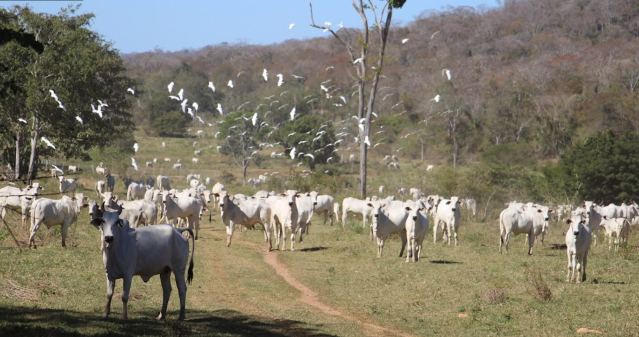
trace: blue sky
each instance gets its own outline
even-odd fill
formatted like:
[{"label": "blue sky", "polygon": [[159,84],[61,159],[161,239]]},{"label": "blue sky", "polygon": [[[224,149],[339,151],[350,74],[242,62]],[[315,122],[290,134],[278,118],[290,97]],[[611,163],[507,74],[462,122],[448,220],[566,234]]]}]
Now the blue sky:
[{"label": "blue sky", "polygon": [[[311,22],[308,0],[206,0],[198,1],[184,0],[180,1],[156,0],[87,0],[83,1],[0,1],[0,7],[8,7],[15,4],[32,6],[37,12],[57,13],[60,8],[73,4],[81,4],[80,14],[90,12],[95,14],[91,29],[102,35],[105,40],[113,43],[114,47],[124,53],[152,51],[157,48],[166,51],[173,51],[185,49],[196,49],[209,45],[216,45],[226,42],[230,44],[270,44],[282,42],[291,39],[302,39],[324,36],[328,34],[309,26]],[[403,25],[413,20],[421,14],[426,14],[431,11],[440,11],[462,6],[493,8],[498,6],[497,0],[408,0],[402,9],[393,12],[393,23]],[[350,0],[312,0],[316,23],[331,22],[335,28],[342,22],[345,27],[361,27],[361,20],[353,8]],[[287,29],[290,23],[296,24],[291,30]]]}]

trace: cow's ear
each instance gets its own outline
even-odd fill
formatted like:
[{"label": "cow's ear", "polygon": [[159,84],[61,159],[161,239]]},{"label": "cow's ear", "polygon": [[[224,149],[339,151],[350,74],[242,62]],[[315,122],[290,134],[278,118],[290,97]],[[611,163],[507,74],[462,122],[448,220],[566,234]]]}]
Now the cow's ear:
[{"label": "cow's ear", "polygon": [[117,214],[119,215],[121,214],[123,209],[122,205],[118,205]]},{"label": "cow's ear", "polygon": [[419,208],[419,211],[422,212],[423,212],[425,208]]},{"label": "cow's ear", "polygon": [[120,227],[124,227],[124,224],[122,219],[117,219],[119,220],[115,223]]},{"label": "cow's ear", "polygon": [[571,224],[572,222],[572,220],[571,219],[567,219],[565,222],[567,223],[565,224]]},{"label": "cow's ear", "polygon": [[99,209],[102,213],[103,212],[105,211],[105,202],[103,201]]},{"label": "cow's ear", "polygon": [[101,226],[104,222],[105,221],[101,218],[96,218],[92,220],[91,223],[96,228]]},{"label": "cow's ear", "polygon": [[549,211],[549,213],[553,213],[554,212],[551,208]]}]

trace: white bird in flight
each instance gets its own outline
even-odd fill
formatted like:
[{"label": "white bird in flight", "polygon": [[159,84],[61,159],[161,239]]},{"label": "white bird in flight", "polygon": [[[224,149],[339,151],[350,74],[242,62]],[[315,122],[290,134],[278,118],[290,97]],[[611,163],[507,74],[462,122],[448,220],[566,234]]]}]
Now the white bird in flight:
[{"label": "white bird in flight", "polygon": [[131,93],[133,95],[135,95],[135,93],[134,89],[130,88],[128,88],[127,91]]},{"label": "white bird in flight", "polygon": [[184,94],[184,90],[182,87],[178,93],[178,96],[180,100],[183,100],[184,99],[183,94]]},{"label": "white bird in flight", "polygon": [[268,73],[267,69],[264,69],[262,75],[265,81],[268,81]]},{"label": "white bird in flight", "polygon": [[291,159],[295,159],[296,152],[296,148],[293,148],[290,153],[290,155]]},{"label": "white bird in flight", "polygon": [[354,64],[356,64],[363,61],[363,57],[361,57],[359,58],[354,60],[353,63]]},{"label": "white bird in flight", "polygon": [[401,43],[404,44],[410,40],[407,38],[405,38],[401,40]]},{"label": "white bird in flight", "polygon": [[251,119],[253,126],[255,126],[257,122],[258,116],[256,111]]},{"label": "white bird in flight", "polygon": [[441,101],[440,100],[440,96],[439,94],[437,95],[433,98],[432,97],[431,101],[433,100],[437,102]]},{"label": "white bird in flight", "polygon": [[233,81],[231,80],[229,80],[229,83],[228,81],[227,86],[230,86],[228,87],[233,88]]},{"label": "white bird in flight", "polygon": [[65,173],[60,169],[60,168],[55,165],[51,164],[52,167],[57,171],[63,174]]},{"label": "white bird in flight", "polygon": [[81,117],[80,116],[76,116],[75,119],[79,122],[80,122],[81,125],[83,125],[83,121]]},{"label": "white bird in flight", "polygon": [[57,102],[59,107],[63,109],[65,111],[67,110],[65,106],[63,104],[59,99],[58,97],[53,90],[49,90],[52,98]]},{"label": "white bird in flight", "polygon": [[97,101],[98,101],[100,107],[108,107],[108,104],[107,104],[102,101],[98,99]]},{"label": "white bird in flight", "polygon": [[171,93],[174,85],[174,82],[170,82],[167,87],[169,92],[170,93]]},{"label": "white bird in flight", "polygon": [[200,116],[196,116],[201,123],[204,124],[205,124],[205,123]]},{"label": "white bird in flight", "polygon": [[216,90],[216,89],[212,81],[209,81],[208,87],[211,88],[211,89],[214,93]]},{"label": "white bird in flight", "polygon": [[102,107],[100,104],[96,110],[95,106],[92,104],[91,103],[92,111],[92,112],[98,114],[100,117],[101,119],[103,116]]},{"label": "white bird in flight", "polygon": [[343,96],[339,96],[345,104],[347,103],[346,98]]},{"label": "white bird in flight", "polygon": [[185,99],[181,102],[182,112],[185,113],[186,111],[186,107],[188,100],[189,99]]},{"label": "white bird in flight", "polygon": [[294,107],[291,111],[290,113],[291,121],[294,121],[295,117],[296,107]]},{"label": "white bird in flight", "polygon": [[199,104],[197,102],[193,102],[192,105],[193,109],[197,112],[199,109]]},{"label": "white bird in flight", "polygon": [[450,70],[445,68],[445,69],[442,70],[442,74],[444,77],[445,75],[450,82],[451,79],[451,74]]},{"label": "white bird in flight", "polygon": [[283,83],[283,76],[280,72],[280,74],[277,74],[278,80],[278,84],[277,82],[278,87],[282,85]]},{"label": "white bird in flight", "polygon": [[370,147],[371,144],[370,143],[369,137],[367,136],[365,136],[365,138],[364,143],[368,146]]},{"label": "white bird in flight", "polygon": [[219,115],[223,115],[223,111],[222,107],[220,103],[218,103],[217,106],[216,110],[217,108],[217,111],[221,114]]},{"label": "white bird in flight", "polygon": [[134,143],[133,147],[135,152],[138,152],[139,148],[139,144],[138,143]]},{"label": "white bird in flight", "polygon": [[43,136],[42,138],[41,136],[41,141],[45,142],[47,145],[48,146],[53,148],[56,149],[56,148],[48,139]]},{"label": "white bird in flight", "polygon": [[315,160],[314,155],[308,153],[304,155],[308,157],[309,157],[314,160],[314,158]]},{"label": "white bird in flight", "polygon": [[288,29],[291,30],[295,25],[295,23],[291,23],[290,25],[289,23]]},{"label": "white bird in flight", "polygon": [[131,156],[132,162],[132,166],[136,169],[134,170],[138,171],[138,167],[136,162],[134,158],[132,157]]},{"label": "white bird in flight", "polygon": [[187,112],[193,119],[194,117],[193,109],[189,107],[188,109],[187,107]]},{"label": "white bird in flight", "polygon": [[18,118],[18,122],[19,121],[26,124],[28,122],[26,120],[22,118]]}]

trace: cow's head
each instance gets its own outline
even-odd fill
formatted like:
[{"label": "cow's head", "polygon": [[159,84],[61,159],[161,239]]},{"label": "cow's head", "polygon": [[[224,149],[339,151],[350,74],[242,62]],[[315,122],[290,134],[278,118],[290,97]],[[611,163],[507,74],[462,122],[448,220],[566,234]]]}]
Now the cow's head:
[{"label": "cow's head", "polygon": [[110,247],[114,240],[114,235],[118,232],[114,230],[114,226],[122,227],[126,226],[126,221],[119,218],[122,210],[121,208],[116,212],[110,212],[105,210],[104,201],[99,208],[96,203],[93,207],[93,212],[91,224],[95,227],[100,230],[102,235],[103,241],[106,245],[106,249]]},{"label": "cow's head", "polygon": [[572,233],[575,237],[579,234],[580,228],[580,226],[585,225],[587,221],[585,220],[588,220],[581,215],[582,214],[576,214],[578,215],[573,215],[571,218],[566,220],[566,222],[570,227],[567,232],[568,233]]}]

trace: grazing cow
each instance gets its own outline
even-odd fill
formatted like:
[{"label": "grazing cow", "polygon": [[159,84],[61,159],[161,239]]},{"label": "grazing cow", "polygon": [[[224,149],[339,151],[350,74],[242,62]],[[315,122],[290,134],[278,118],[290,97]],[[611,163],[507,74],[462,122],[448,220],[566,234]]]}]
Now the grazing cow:
[{"label": "grazing cow", "polygon": [[420,189],[416,188],[410,188],[409,191],[409,193],[413,200],[418,200],[421,196],[422,198],[423,194]]},{"label": "grazing cow", "polygon": [[146,163],[146,167],[151,167],[152,169],[153,165],[153,162],[151,161],[147,161]]},{"label": "grazing cow", "polygon": [[500,217],[500,245],[499,252],[502,253],[502,246],[505,245],[505,251],[508,252],[509,239],[511,234],[527,234],[529,247],[528,254],[533,255],[533,248],[536,237],[540,235],[544,229],[552,211],[547,207],[543,206],[539,207],[533,206],[534,207],[518,208],[510,206],[501,212]]},{"label": "grazing cow", "polygon": [[105,167],[104,168],[102,161],[99,166],[95,168],[96,173],[100,175],[105,175],[109,174],[109,170]]},{"label": "grazing cow", "polygon": [[265,199],[253,199],[243,200],[236,204],[230,201],[230,197],[225,191],[220,195],[216,195],[219,199],[219,205],[222,221],[226,227],[227,237],[226,247],[230,246],[233,233],[236,225],[241,225],[247,228],[251,228],[258,223],[264,227],[264,233],[266,242],[268,242],[268,251],[272,251],[271,232],[271,210]]},{"label": "grazing cow", "polygon": [[190,183],[191,180],[201,180],[201,175],[199,174],[188,174],[186,178],[186,182],[189,183]]},{"label": "grazing cow", "polygon": [[429,220],[424,208],[413,207],[413,208],[408,207],[405,209],[409,212],[405,224],[407,236],[408,252],[406,258],[406,262],[409,263],[411,258],[413,262],[418,262],[420,258],[423,241],[429,229]]},{"label": "grazing cow", "polygon": [[197,164],[199,161],[199,159],[197,158],[192,158],[192,163],[193,163]]},{"label": "grazing cow", "polygon": [[103,193],[107,191],[106,186],[107,186],[106,181],[102,180],[98,180],[95,184],[95,191],[99,199],[101,197]]},{"label": "grazing cow", "polygon": [[147,188],[144,184],[136,183],[137,182],[133,182],[128,186],[127,191],[127,200],[141,199],[145,199],[144,198]]},{"label": "grazing cow", "polygon": [[399,257],[402,257],[407,243],[407,235],[405,225],[408,215],[406,208],[389,206],[385,213],[381,209],[387,207],[384,205],[368,203],[368,206],[372,208],[372,224],[371,224],[373,236],[377,238],[377,257],[381,258],[383,249],[385,242],[389,235],[394,234],[398,234],[402,242]]},{"label": "grazing cow", "polygon": [[402,200],[404,200],[406,192],[406,189],[402,187],[403,188],[398,189],[397,193],[400,197],[401,195]]},{"label": "grazing cow", "polygon": [[27,186],[23,189],[17,188],[18,187],[7,186],[0,189],[0,218],[5,219],[8,209],[20,211],[22,216],[22,225],[24,226],[30,213],[31,206],[37,197],[40,189],[44,189],[38,183],[34,183]]},{"label": "grazing cow", "polygon": [[177,169],[177,170],[181,169],[182,166],[181,163],[177,163],[173,165],[173,169]]},{"label": "grazing cow", "polygon": [[78,166],[74,165],[70,165],[68,168],[68,172],[78,173],[80,170],[80,168]]},{"label": "grazing cow", "polygon": [[109,316],[111,303],[116,279],[123,279],[123,291],[121,296],[123,304],[122,317],[125,321],[128,317],[128,310],[127,305],[133,276],[139,275],[145,283],[153,276],[159,274],[163,290],[163,304],[157,320],[165,320],[167,307],[171,291],[170,278],[170,273],[173,272],[180,297],[180,309],[179,320],[185,320],[185,306],[187,286],[186,282],[191,283],[193,275],[194,242],[192,238],[191,257],[187,277],[185,282],[185,275],[189,252],[188,240],[181,234],[187,230],[193,238],[193,234],[190,229],[177,229],[167,225],[152,226],[135,229],[129,227],[125,220],[120,219],[118,213],[107,212],[103,206],[95,210],[91,224],[101,231],[101,239],[104,243],[103,258],[107,279],[107,301],[104,314],[105,319]]},{"label": "grazing cow", "polygon": [[173,200],[173,193],[165,191],[163,192],[164,214],[168,220],[177,220],[179,217],[188,221],[188,226],[190,229],[195,231],[195,239],[198,240],[199,226],[199,219],[203,206],[203,202],[199,197],[178,197]]},{"label": "grazing cow", "polygon": [[466,198],[461,200],[461,206],[469,211],[468,214],[469,215],[468,217],[470,218],[470,212],[472,212],[472,216],[475,217],[476,213],[477,203],[475,199],[470,198]]},{"label": "grazing cow", "polygon": [[426,171],[431,172],[429,171],[433,171],[434,165],[428,165],[426,169]]},{"label": "grazing cow", "polygon": [[61,225],[62,247],[66,247],[66,239],[69,227],[76,221],[82,207],[88,206],[88,198],[81,193],[76,193],[74,197],[64,196],[58,200],[54,200],[46,198],[37,199],[33,204],[31,208],[31,223],[29,243],[29,247],[37,248],[35,241],[35,235],[42,223],[49,228],[56,225]]},{"label": "grazing cow", "polygon": [[106,190],[110,192],[112,192],[114,191],[115,181],[115,177],[109,174],[108,173],[105,177],[106,181]]},{"label": "grazing cow", "polygon": [[330,221],[331,227],[333,224],[333,218],[338,216],[334,211],[334,198],[329,195],[320,195],[315,191],[311,191],[310,193],[313,204],[313,209],[314,213],[324,213],[324,224],[326,224],[328,218],[330,217]]},{"label": "grazing cow", "polygon": [[449,200],[444,199],[439,202],[435,216],[435,220],[433,224],[433,231],[434,243],[436,243],[437,229],[441,223],[443,234],[443,243],[446,244],[451,245],[451,237],[454,236],[456,247],[458,244],[458,230],[460,223],[461,214],[459,209],[460,203],[459,198],[454,196]]},{"label": "grazing cow", "polygon": [[74,192],[78,189],[83,190],[83,186],[74,179],[67,179],[63,176],[59,176],[59,187],[60,193],[64,194]]},{"label": "grazing cow", "polygon": [[[581,214],[573,214],[570,219],[566,220],[566,223],[570,225],[566,233],[566,241],[568,264],[568,271],[566,279],[566,282],[584,282],[586,278],[587,255],[591,245],[592,235],[590,228],[587,224],[586,218]],[[580,277],[577,277],[577,273],[581,273]]]},{"label": "grazing cow", "polygon": [[157,179],[156,180],[156,185],[161,191],[166,190],[171,190],[169,179],[167,176],[158,175]]},{"label": "grazing cow", "polygon": [[194,153],[194,155],[198,156],[201,155],[201,150],[195,150]]},{"label": "grazing cow", "polygon": [[58,173],[57,169],[51,169],[51,176],[52,178],[56,178],[58,177]]},{"label": "grazing cow", "polygon": [[171,158],[167,158],[169,157],[163,159],[165,160],[163,161],[167,162],[171,162]]},{"label": "grazing cow", "polygon": [[605,228],[605,234],[608,239],[609,243],[609,252],[612,248],[612,244],[613,236],[615,237],[615,252],[618,252],[620,243],[626,243],[628,239],[630,231],[630,225],[629,221],[625,218],[617,218],[609,219],[605,216],[600,225]]},{"label": "grazing cow", "polygon": [[[370,216],[372,209],[369,205],[369,201],[365,200],[362,200],[350,197],[348,197],[343,199],[342,204],[342,225],[345,226],[348,212],[360,214],[362,215],[363,223],[363,227],[366,227],[366,219]],[[373,238],[371,235],[371,241]]]}]

